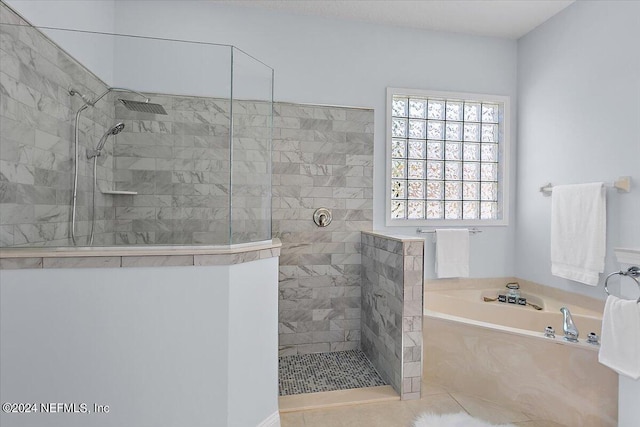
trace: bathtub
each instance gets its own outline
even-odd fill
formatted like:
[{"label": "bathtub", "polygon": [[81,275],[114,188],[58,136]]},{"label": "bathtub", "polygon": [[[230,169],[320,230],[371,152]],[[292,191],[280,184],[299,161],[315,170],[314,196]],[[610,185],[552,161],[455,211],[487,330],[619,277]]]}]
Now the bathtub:
[{"label": "bathtub", "polygon": [[[554,291],[555,298],[522,289],[522,295],[542,309],[497,302],[484,302],[483,297],[495,298],[498,293],[505,293],[504,287],[486,287],[482,289],[463,289],[429,290],[425,292],[423,325],[424,341],[423,376],[426,381],[439,384],[450,390],[482,398],[540,419],[545,419],[569,426],[617,426],[618,375],[597,362],[598,346],[586,343],[586,336],[590,331],[600,335],[602,311],[597,309],[598,304],[579,305],[561,302],[584,299],[584,297],[573,298],[568,292],[561,300],[562,291]],[[567,306],[580,333],[580,342],[572,343],[563,340],[561,306]],[[552,326],[556,331],[556,338],[544,337],[545,326]]]}]

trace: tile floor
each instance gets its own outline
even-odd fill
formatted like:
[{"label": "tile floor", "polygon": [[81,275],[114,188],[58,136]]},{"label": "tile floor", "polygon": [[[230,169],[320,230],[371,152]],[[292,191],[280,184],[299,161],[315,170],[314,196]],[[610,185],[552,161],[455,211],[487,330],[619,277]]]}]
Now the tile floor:
[{"label": "tile floor", "polygon": [[562,425],[550,421],[538,420],[523,413],[504,408],[490,402],[475,398],[456,392],[449,392],[440,386],[432,384],[423,383],[423,391],[421,400],[395,401],[328,408],[286,413],[281,413],[281,427],[411,427],[414,419],[423,412],[446,413],[454,413],[466,411],[473,416],[495,424],[511,423],[520,427],[562,427]]},{"label": "tile floor", "polygon": [[279,357],[279,395],[283,396],[359,388],[381,386],[386,384],[374,367],[361,350],[342,351],[284,356]]}]

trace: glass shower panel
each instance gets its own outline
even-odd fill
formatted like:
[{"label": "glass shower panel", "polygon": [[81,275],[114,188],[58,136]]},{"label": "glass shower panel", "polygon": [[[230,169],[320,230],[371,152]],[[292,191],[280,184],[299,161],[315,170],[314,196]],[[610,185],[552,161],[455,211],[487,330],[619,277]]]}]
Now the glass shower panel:
[{"label": "glass shower panel", "polygon": [[271,239],[271,154],[273,107],[273,69],[239,49],[233,47],[232,82],[232,142],[231,165],[231,243],[242,243],[267,240]]},{"label": "glass shower panel", "polygon": [[[0,3],[0,28],[1,48],[0,75],[4,90],[0,105],[0,247],[74,246],[71,230],[75,230],[76,246],[90,246],[90,229],[94,229],[93,245],[224,245],[271,239],[270,175],[273,69],[232,46],[60,29],[38,29],[25,24]],[[95,162],[88,156],[104,138],[104,146]],[[121,122],[125,126],[118,133],[107,132]],[[77,175],[75,210],[72,200]],[[97,182],[94,207],[93,176]],[[76,156],[76,122],[78,139]]]},{"label": "glass shower panel", "polygon": [[[117,243],[189,244],[224,245],[229,244],[230,200],[229,188],[230,174],[230,76],[231,63],[229,46],[118,36],[115,44],[118,57],[126,66],[117,68],[115,77],[117,86],[134,87],[148,95],[153,103],[159,103],[165,107],[167,115],[132,112],[121,103],[115,102],[117,119],[130,123],[129,133],[124,135],[116,163],[121,162],[122,167],[116,169],[119,188],[138,192],[137,196],[116,196],[124,205],[116,208],[116,217],[128,230],[121,229],[116,235]],[[125,94],[127,99],[138,99],[134,94]],[[130,198],[134,206],[128,204]]]}]

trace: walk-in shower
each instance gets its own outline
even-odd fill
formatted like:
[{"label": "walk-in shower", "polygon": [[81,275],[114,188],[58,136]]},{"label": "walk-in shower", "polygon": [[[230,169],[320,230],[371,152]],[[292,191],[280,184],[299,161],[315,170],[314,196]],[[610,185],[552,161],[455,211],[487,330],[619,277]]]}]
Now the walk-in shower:
[{"label": "walk-in shower", "polygon": [[[1,22],[0,30],[7,53],[0,66],[9,86],[20,89],[3,94],[0,133],[2,148],[0,152],[0,247],[150,245],[223,245],[271,240],[271,146],[273,69],[234,46],[48,28],[42,30],[28,25]],[[96,49],[111,53],[95,57]]]}]

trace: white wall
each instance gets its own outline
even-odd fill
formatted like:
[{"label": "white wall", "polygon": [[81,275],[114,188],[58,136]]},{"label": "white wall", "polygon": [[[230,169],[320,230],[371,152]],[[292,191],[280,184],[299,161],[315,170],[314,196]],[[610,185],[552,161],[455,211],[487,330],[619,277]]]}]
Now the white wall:
[{"label": "white wall", "polygon": [[[516,90],[516,41],[416,30],[331,19],[327,19],[193,1],[171,1],[155,2],[153,7],[139,1],[117,1],[116,32],[233,44],[254,55],[275,69],[275,98],[279,101],[371,107],[375,108],[374,184],[374,229],[384,230],[385,182],[385,97],[387,86],[511,95],[512,114],[515,118]],[[484,234],[472,237],[471,274],[476,277],[508,276],[513,274],[513,225],[506,227],[485,227]],[[391,231],[414,235],[416,227],[396,228]],[[119,84],[128,85],[129,81],[118,69]],[[164,77],[149,75],[146,85]],[[513,153],[515,158],[515,122],[512,128]]]},{"label": "white wall", "polygon": [[[33,25],[69,29],[111,33],[115,33],[115,0],[99,0],[85,1],[63,0],[6,0],[5,2]],[[109,85],[113,85],[114,77],[114,41],[112,36],[80,34],[71,32],[52,30],[43,30],[48,36]]]},{"label": "white wall", "polygon": [[[0,270],[1,286],[0,333],[2,337],[0,391],[5,402],[80,402],[106,404],[111,408],[107,415],[90,415],[58,414],[0,414],[0,424],[16,426],[47,426],[178,425],[209,426],[215,412],[226,418],[227,373],[225,369],[229,356],[226,350],[228,337],[228,267],[191,267],[91,269]],[[211,408],[208,415],[202,417],[202,407]]]},{"label": "white wall", "polygon": [[278,292],[277,288],[278,278],[278,258],[269,258],[249,264],[237,264],[230,267],[230,277],[229,312],[228,383],[227,387],[228,399],[228,427],[258,426],[269,416],[278,412]]},{"label": "white wall", "polygon": [[111,406],[108,414],[0,414],[0,425],[39,427],[110,426],[213,426],[241,427],[259,424],[277,411],[277,257],[230,266],[89,269],[0,270],[0,372],[0,393],[3,402],[51,402],[105,404]]},{"label": "white wall", "polygon": [[[605,295],[602,284],[594,288],[550,275],[549,255],[550,199],[539,195],[538,188],[547,182],[568,183],[611,181],[622,175],[631,175],[634,183],[631,194],[619,194],[613,189],[608,189],[607,254],[605,272],[617,271],[622,267],[616,263],[613,251],[615,247],[640,247],[640,134],[637,127],[640,122],[640,60],[637,43],[640,38],[640,2],[595,2],[579,1],[518,41],[518,93],[519,97],[517,238],[516,245],[517,258],[516,275],[537,282],[603,299]],[[640,417],[640,382],[620,376],[619,391],[619,427],[635,427]],[[615,291],[634,299],[637,295],[637,289],[619,289],[615,285]]]},{"label": "white wall", "polygon": [[640,60],[637,43],[640,38],[640,2],[594,2],[578,1],[518,41],[518,153],[516,275],[529,280],[602,299],[605,297],[602,284],[595,288],[552,276],[550,272],[550,198],[542,196],[538,189],[546,183],[564,184],[601,181],[612,182],[620,176],[630,175],[635,183],[631,193],[621,194],[608,188],[607,255],[605,271],[616,271],[620,268],[615,262],[613,247],[640,247],[640,134],[637,127],[640,122]]}]

